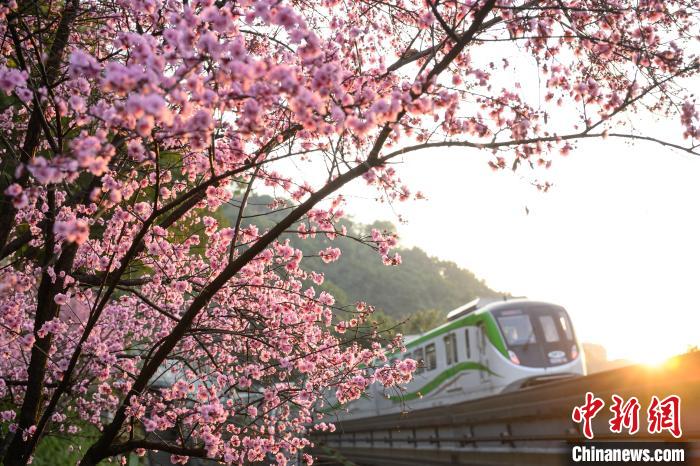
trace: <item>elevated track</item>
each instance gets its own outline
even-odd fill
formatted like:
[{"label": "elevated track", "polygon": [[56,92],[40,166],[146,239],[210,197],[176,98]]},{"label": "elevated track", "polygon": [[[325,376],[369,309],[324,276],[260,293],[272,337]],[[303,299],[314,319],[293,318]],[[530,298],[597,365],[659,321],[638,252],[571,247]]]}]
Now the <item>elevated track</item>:
[{"label": "elevated track", "polygon": [[[681,397],[682,442],[700,443],[700,353],[693,353],[670,360],[661,367],[631,366],[577,378],[563,380],[471,401],[402,413],[336,422],[337,431],[316,436],[314,440],[320,447],[314,452],[323,459],[332,451],[336,464],[343,464],[336,459],[340,456],[353,464],[372,466],[427,465],[523,465],[568,464],[567,442],[581,442],[585,439],[580,430],[581,426],[570,419],[573,406],[583,404],[586,392],[591,392],[605,401],[606,405],[593,420],[594,440],[674,441],[669,435],[648,434],[646,410],[653,395],[663,398],[674,393]],[[627,399],[635,395],[640,401],[640,431],[635,435],[611,434],[608,423],[612,414],[609,409],[612,393]],[[693,456],[683,464],[700,464],[700,458]],[[688,451],[689,455],[698,455],[697,447]]]}]

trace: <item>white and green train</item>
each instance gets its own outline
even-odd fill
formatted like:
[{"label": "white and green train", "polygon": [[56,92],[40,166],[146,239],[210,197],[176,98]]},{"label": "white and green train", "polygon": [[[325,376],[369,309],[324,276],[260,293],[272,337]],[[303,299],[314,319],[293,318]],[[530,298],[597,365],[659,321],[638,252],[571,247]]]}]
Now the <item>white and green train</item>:
[{"label": "white and green train", "polygon": [[419,367],[412,380],[403,392],[385,393],[377,383],[371,387],[371,395],[349,404],[347,416],[351,418],[373,416],[410,409],[419,409],[449,404],[518,389],[559,378],[585,375],[585,366],[582,352],[567,312],[563,307],[549,303],[522,299],[498,301],[485,304],[477,299],[449,313],[447,323],[423,334],[406,338],[406,352],[394,357],[409,357],[419,361]]}]

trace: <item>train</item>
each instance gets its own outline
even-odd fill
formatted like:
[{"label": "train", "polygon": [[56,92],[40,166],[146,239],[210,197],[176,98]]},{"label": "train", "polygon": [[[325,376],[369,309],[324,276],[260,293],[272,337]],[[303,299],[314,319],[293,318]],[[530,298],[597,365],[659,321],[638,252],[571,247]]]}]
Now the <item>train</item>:
[{"label": "train", "polygon": [[585,375],[584,355],[568,314],[564,307],[553,303],[524,299],[507,299],[495,301],[476,299],[448,313],[446,323],[420,335],[405,337],[406,352],[390,355],[392,363],[399,358],[413,358],[419,364],[412,380],[402,390],[394,389],[388,390],[375,383],[371,386],[367,395],[347,405],[341,417],[345,419],[359,418],[446,405],[520,389],[558,379]]}]

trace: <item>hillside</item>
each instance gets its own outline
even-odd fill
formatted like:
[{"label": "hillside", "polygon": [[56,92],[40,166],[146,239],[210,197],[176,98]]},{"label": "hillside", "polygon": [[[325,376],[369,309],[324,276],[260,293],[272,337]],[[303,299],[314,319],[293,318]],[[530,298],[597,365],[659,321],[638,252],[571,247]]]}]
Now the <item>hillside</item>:
[{"label": "hillside", "polygon": [[[306,266],[325,274],[326,280],[324,287],[333,292],[339,304],[350,304],[359,300],[365,301],[394,319],[403,320],[417,312],[435,309],[443,316],[450,310],[477,297],[493,297],[501,295],[491,289],[471,272],[450,261],[444,261],[430,256],[420,248],[398,248],[404,262],[399,267],[390,267],[383,264],[378,254],[369,247],[351,239],[340,237],[331,242],[323,235],[301,241],[296,234],[288,234],[287,238],[306,255],[314,255],[330,245],[342,249],[342,258],[338,261],[327,265],[315,258],[305,259]],[[351,233],[365,233],[372,228],[393,229],[389,222],[376,222],[372,225],[364,225],[345,218],[342,222]],[[256,208],[263,212],[262,206],[271,200],[265,196],[253,197],[246,211],[247,216],[256,215]],[[263,229],[271,226],[275,219],[267,217],[252,217],[253,222]],[[237,212],[236,208],[229,206],[224,211],[224,216],[233,221]]]}]

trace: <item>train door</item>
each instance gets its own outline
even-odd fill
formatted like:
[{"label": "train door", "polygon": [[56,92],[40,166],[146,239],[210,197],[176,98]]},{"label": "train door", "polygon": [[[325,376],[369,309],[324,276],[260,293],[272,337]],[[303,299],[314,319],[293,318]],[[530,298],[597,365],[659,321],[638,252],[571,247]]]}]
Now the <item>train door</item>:
[{"label": "train door", "polygon": [[[487,339],[485,327],[482,323],[477,326],[477,340],[478,362],[482,367],[489,368],[489,363],[486,350],[487,346]],[[486,383],[490,381],[489,372],[484,370],[479,370],[480,377],[480,381],[482,384]]]},{"label": "train door", "polygon": [[538,310],[537,314],[531,317],[537,321],[536,327],[539,334],[537,339],[540,341],[546,367],[556,366],[567,363],[572,357],[573,352],[576,348],[570,323],[564,310],[546,308]]}]

